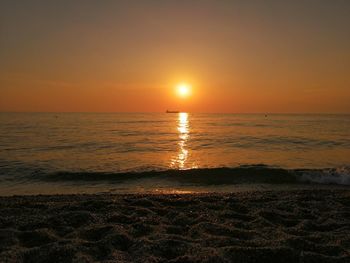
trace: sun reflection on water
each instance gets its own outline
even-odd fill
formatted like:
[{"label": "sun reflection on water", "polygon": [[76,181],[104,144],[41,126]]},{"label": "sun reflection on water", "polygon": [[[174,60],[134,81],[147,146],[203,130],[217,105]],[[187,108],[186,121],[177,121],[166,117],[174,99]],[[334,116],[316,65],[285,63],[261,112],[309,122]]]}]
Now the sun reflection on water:
[{"label": "sun reflection on water", "polygon": [[186,167],[186,163],[188,158],[188,154],[189,152],[186,146],[187,142],[189,138],[190,127],[189,126],[188,113],[179,113],[178,117],[178,121],[177,128],[179,135],[179,142],[178,140],[179,151],[176,157],[172,160],[171,165],[174,168],[185,169]]}]

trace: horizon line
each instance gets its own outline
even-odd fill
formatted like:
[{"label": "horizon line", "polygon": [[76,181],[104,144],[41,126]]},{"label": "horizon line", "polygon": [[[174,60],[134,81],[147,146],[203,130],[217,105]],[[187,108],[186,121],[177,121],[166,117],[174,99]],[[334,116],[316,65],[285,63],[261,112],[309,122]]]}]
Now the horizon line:
[{"label": "horizon line", "polygon": [[[245,115],[249,114],[254,115],[350,115],[350,112],[195,112],[183,111],[179,111],[179,113],[202,114],[234,114],[238,115],[240,114]],[[147,113],[151,114],[158,113],[162,113],[166,114],[166,112],[164,111],[153,111],[155,112],[147,111],[0,111],[0,113],[46,113],[59,114],[66,113],[64,114],[73,113],[89,113],[110,114],[117,113],[126,114]]]}]

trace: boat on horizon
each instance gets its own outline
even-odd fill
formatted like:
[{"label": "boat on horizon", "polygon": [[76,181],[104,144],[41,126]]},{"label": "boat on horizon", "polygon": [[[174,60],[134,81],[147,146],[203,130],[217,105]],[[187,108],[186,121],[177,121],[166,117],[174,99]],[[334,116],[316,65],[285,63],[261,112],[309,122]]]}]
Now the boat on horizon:
[{"label": "boat on horizon", "polygon": [[179,111],[166,110],[166,113],[179,113]]}]

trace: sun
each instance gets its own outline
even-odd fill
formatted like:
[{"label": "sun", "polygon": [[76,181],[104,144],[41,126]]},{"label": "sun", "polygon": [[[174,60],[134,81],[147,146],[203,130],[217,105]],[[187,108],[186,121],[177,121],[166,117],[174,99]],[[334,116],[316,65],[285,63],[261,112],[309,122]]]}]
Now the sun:
[{"label": "sun", "polygon": [[189,96],[191,92],[191,86],[189,84],[183,83],[181,83],[176,86],[177,93],[180,97],[185,98]]}]

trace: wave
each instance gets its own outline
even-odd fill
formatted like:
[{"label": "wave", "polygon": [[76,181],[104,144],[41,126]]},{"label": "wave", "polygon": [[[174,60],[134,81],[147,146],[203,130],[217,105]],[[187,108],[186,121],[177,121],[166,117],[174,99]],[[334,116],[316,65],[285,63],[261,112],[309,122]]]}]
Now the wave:
[{"label": "wave", "polygon": [[232,168],[223,167],[221,168],[206,168],[200,169],[178,170],[151,171],[139,172],[110,173],[102,172],[58,172],[50,174],[37,174],[33,175],[36,180],[53,181],[82,181],[90,182],[94,181],[115,182],[115,183],[135,180],[145,180],[149,179],[157,181],[166,180],[188,185],[218,185],[241,184],[323,184],[350,185],[350,167],[322,169],[286,169],[261,165],[245,165]]},{"label": "wave", "polygon": [[299,171],[300,177],[299,175],[299,180],[303,182],[310,182],[322,184],[333,184],[346,185],[350,185],[350,167],[339,167],[341,168],[336,168],[317,170],[303,170]]}]

